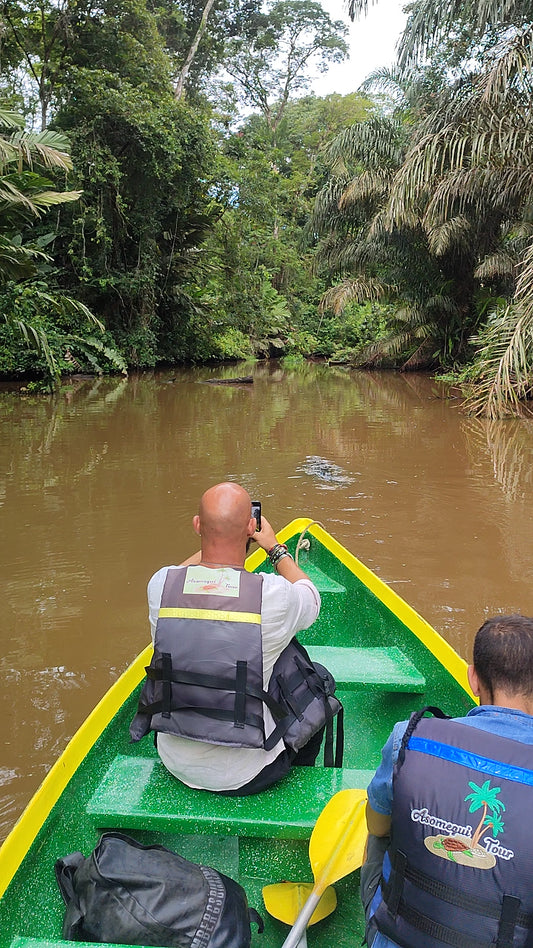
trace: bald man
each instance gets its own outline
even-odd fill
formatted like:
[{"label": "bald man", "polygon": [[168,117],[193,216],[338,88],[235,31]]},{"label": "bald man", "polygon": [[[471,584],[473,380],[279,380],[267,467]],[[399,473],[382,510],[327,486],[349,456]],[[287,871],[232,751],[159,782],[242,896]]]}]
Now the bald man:
[{"label": "bald man", "polygon": [[[317,619],[321,605],[318,590],[277,539],[269,522],[263,515],[260,532],[251,511],[251,498],[245,489],[234,483],[219,483],[203,493],[192,527],[201,540],[201,549],[178,566],[164,567],[154,574],[148,585],[149,618],[155,649],[138,710],[129,732],[136,741],[150,730],[156,731],[156,746],[164,766],[186,785],[232,796],[255,794],[283,777],[293,765],[313,764],[320,748],[323,726],[297,751],[285,744],[265,699],[274,666],[298,632],[308,628]],[[275,570],[272,574],[250,574],[243,567],[251,537],[266,551]]]}]

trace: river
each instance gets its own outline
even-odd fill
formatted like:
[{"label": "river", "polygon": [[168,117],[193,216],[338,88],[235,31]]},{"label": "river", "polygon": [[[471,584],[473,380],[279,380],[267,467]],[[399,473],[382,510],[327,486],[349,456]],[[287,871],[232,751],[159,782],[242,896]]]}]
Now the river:
[{"label": "river", "polygon": [[[2,727],[0,769],[0,838],[5,836],[67,741],[111,683],[149,640],[145,588],[150,575],[162,565],[178,562],[197,548],[191,522],[201,492],[217,481],[236,480],[262,501],[265,514],[277,528],[300,514],[316,519],[399,593],[469,660],[472,638],[483,619],[500,611],[533,614],[533,534],[529,519],[533,497],[533,420],[491,422],[465,418],[453,393],[425,376],[347,371],[343,368],[308,364],[298,371],[261,363],[255,366],[174,370],[121,379],[74,379],[53,398],[0,392],[1,445],[0,487],[3,594],[1,598]],[[252,371],[254,384],[214,385],[209,380],[240,375]]]}]

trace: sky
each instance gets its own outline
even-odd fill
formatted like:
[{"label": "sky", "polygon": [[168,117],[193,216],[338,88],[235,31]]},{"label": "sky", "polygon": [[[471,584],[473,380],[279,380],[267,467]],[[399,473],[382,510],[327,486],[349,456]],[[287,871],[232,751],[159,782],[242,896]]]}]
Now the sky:
[{"label": "sky", "polygon": [[321,4],[333,20],[343,20],[349,27],[348,43],[350,47],[350,59],[342,63],[333,65],[326,74],[319,76],[312,82],[311,89],[315,94],[321,96],[336,92],[344,95],[356,90],[369,73],[382,66],[393,66],[395,59],[395,47],[407,19],[402,9],[407,0],[378,0],[377,4],[369,6],[369,12],[352,23],[346,12],[346,3],[341,0],[320,0]]}]

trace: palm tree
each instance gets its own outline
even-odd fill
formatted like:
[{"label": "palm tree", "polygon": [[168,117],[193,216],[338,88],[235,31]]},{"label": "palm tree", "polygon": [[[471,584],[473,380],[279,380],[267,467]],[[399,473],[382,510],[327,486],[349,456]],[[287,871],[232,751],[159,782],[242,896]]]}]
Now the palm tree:
[{"label": "palm tree", "polygon": [[490,788],[490,780],[486,780],[481,788],[473,782],[469,782],[469,786],[473,791],[465,797],[465,802],[472,801],[468,811],[472,813],[481,808],[483,810],[481,818],[472,838],[472,849],[476,846],[485,827],[492,826],[494,833],[502,831],[504,825],[499,815],[502,810],[505,811],[505,806],[502,801],[497,799],[497,795],[501,792],[501,788],[497,787]]},{"label": "palm tree", "polygon": [[[470,62],[429,96],[411,83],[417,108],[411,111],[412,133],[404,159],[390,182],[389,196],[368,230],[388,234],[418,232],[434,268],[441,276],[441,285],[429,285],[413,306],[399,294],[403,323],[408,327],[411,311],[417,332],[422,335],[424,319],[427,331],[413,364],[422,365],[426,354],[437,353],[439,362],[460,364],[476,355],[467,377],[477,383],[467,404],[472,411],[493,417],[520,410],[533,391],[533,229],[530,211],[533,199],[533,33],[529,4],[508,0],[504,4],[478,0],[468,5],[451,0],[443,5],[432,0],[417,0],[412,6],[400,47],[399,67],[392,76],[373,77],[384,87],[420,74],[417,65],[422,59],[441,53],[448,32],[467,26],[471,29]],[[368,0],[351,0],[351,16],[366,10]]]},{"label": "palm tree", "polygon": [[336,138],[329,149],[331,178],[317,198],[314,214],[314,229],[327,235],[318,248],[318,263],[339,281],[324,294],[320,308],[341,312],[349,301],[384,300],[397,302],[396,314],[389,320],[390,334],[362,353],[358,364],[369,365],[380,361],[400,358],[404,370],[434,365],[438,353],[442,360],[450,356],[456,326],[460,321],[460,308],[452,292],[453,284],[423,227],[420,215],[405,206],[396,219],[392,219],[393,196],[397,194],[396,182],[402,173],[414,131],[413,102],[421,104],[428,93],[427,83],[419,74],[406,79],[393,70],[379,70],[366,81],[364,88],[393,93],[397,106],[393,115],[376,118],[351,126]]},{"label": "palm tree", "polygon": [[[11,284],[31,286],[31,303],[34,309],[54,313],[62,319],[67,315],[81,317],[92,327],[104,331],[103,325],[84,304],[63,294],[47,292],[30,281],[38,275],[39,264],[53,260],[44,249],[48,239],[31,238],[31,223],[40,218],[52,207],[78,200],[82,191],[58,191],[42,172],[51,171],[67,172],[73,168],[64,136],[48,130],[38,133],[27,131],[21,116],[11,111],[0,110],[0,286]],[[45,360],[50,380],[57,380],[59,374],[57,364],[50,347],[47,333],[30,319],[20,318],[15,308],[4,310],[4,320],[18,331],[29,346],[38,349]],[[103,349],[102,343],[89,337],[78,342],[92,349]],[[106,350],[120,370],[126,367],[112,350]],[[30,237],[26,238],[29,229]]]},{"label": "palm tree", "polygon": [[80,191],[57,191],[39,169],[67,172],[73,168],[64,136],[48,130],[38,133],[25,130],[23,118],[16,113],[0,109],[0,283],[12,279],[25,278],[33,273],[35,259],[47,257],[35,243],[22,241],[22,232],[26,224],[39,218],[53,206],[78,200],[81,195]]}]

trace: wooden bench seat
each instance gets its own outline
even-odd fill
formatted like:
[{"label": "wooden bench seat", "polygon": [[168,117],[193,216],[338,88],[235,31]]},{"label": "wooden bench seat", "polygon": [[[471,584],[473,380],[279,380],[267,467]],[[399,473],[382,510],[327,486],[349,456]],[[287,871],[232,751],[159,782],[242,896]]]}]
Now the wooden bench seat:
[{"label": "wooden bench seat", "polygon": [[97,828],[154,830],[181,833],[202,833],[216,835],[239,835],[299,839],[309,838],[316,819],[328,800],[339,790],[349,788],[367,788],[374,771],[313,767],[296,767],[281,782],[257,795],[231,799],[204,791],[191,789],[183,785],[166,770],[159,759],[119,755],[113,761],[87,806],[87,811]]},{"label": "wooden bench seat", "polygon": [[311,659],[327,667],[335,679],[338,690],[353,690],[362,686],[370,686],[372,690],[393,691],[416,693],[424,693],[426,686],[425,677],[421,674],[403,652],[398,647],[378,648],[339,648],[323,646],[306,646]]}]

